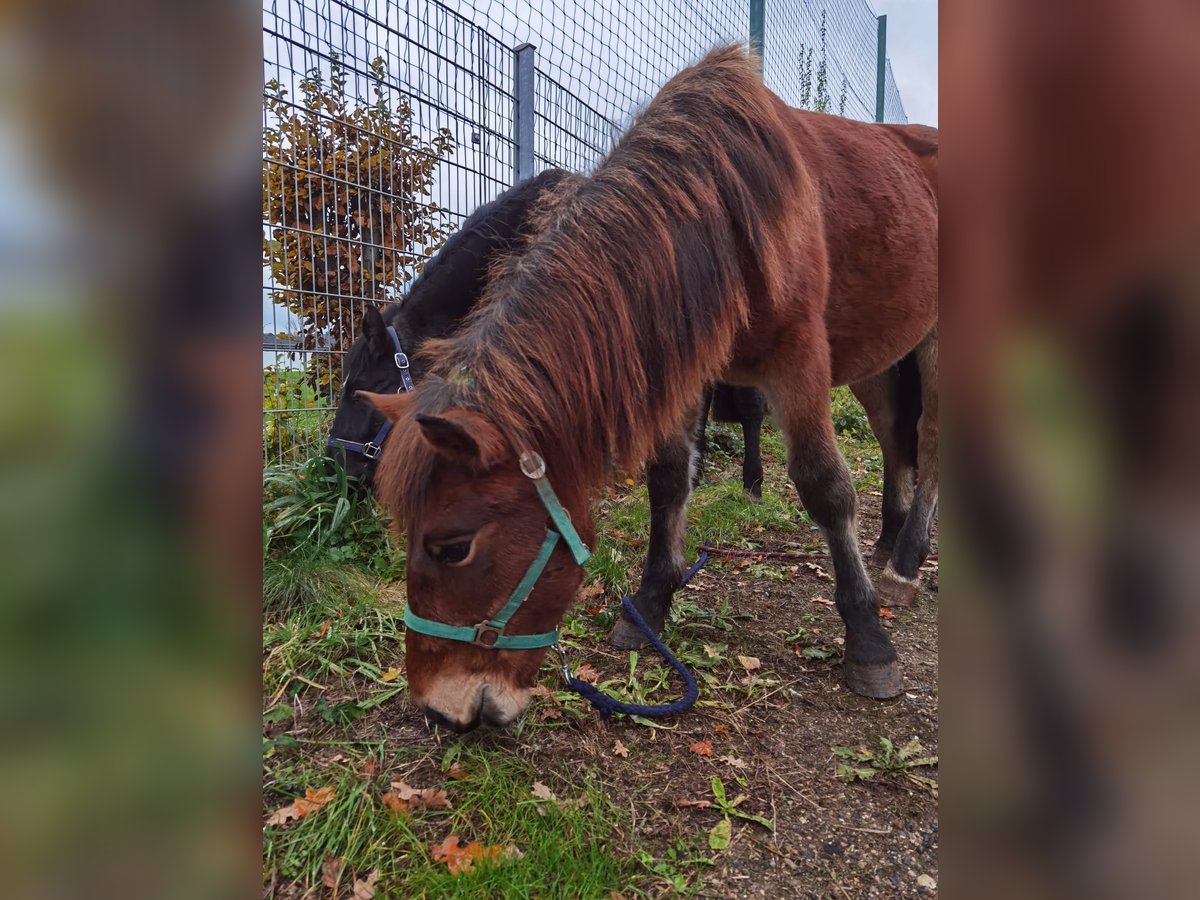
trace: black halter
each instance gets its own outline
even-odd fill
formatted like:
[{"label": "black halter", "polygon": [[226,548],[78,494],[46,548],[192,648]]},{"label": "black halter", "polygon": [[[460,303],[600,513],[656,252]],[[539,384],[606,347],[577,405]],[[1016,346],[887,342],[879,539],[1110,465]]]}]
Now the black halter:
[{"label": "black halter", "polygon": [[[327,449],[341,448],[363,454],[367,459],[374,460],[379,456],[384,441],[392,428],[393,423],[386,417],[383,425],[372,439],[364,443],[331,436],[326,441]],[[396,367],[400,370],[401,383],[396,393],[413,391],[414,386],[410,371],[409,359],[403,349],[394,326],[389,325],[386,329],[394,348],[394,359]]]}]

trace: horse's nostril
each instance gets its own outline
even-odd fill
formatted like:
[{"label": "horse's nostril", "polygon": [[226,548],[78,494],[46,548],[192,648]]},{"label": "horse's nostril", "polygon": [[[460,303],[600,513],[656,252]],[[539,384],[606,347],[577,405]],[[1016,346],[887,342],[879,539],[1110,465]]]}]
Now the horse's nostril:
[{"label": "horse's nostril", "polygon": [[434,708],[432,707],[426,707],[424,711],[427,718],[435,724],[461,734],[468,732],[476,728],[480,723],[480,719],[478,711],[474,719],[466,723],[458,722],[449,718]]}]

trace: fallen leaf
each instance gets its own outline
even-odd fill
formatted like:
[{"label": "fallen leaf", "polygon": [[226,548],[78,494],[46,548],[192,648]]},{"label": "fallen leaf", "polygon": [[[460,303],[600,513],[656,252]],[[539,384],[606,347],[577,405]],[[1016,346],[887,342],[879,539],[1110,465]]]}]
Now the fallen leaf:
[{"label": "fallen leaf", "polygon": [[531,794],[534,798],[552,801],[556,801],[557,799],[553,792],[543,783],[539,781],[535,781],[532,787]]},{"label": "fallen leaf", "polygon": [[402,815],[407,815],[410,809],[409,804],[394,792],[389,791],[383,794],[381,799],[384,805],[396,813]]},{"label": "fallen leaf", "polygon": [[385,672],[380,675],[380,680],[386,683],[394,682],[402,673],[401,670],[395,667],[389,667]]},{"label": "fallen leaf", "polygon": [[879,607],[879,616],[883,618],[890,619],[894,619],[894,613],[889,609],[885,607]]},{"label": "fallen leaf", "polygon": [[531,696],[546,699],[554,699],[554,693],[546,685],[539,683],[534,686],[530,691]]},{"label": "fallen leaf", "polygon": [[742,656],[738,654],[737,659],[741,666],[748,671],[753,671],[758,669],[762,666],[760,660],[756,657]]},{"label": "fallen leaf", "polygon": [[580,680],[588,683],[595,684],[599,681],[600,675],[590,664],[584,663],[577,668],[574,674]]},{"label": "fallen leaf", "polygon": [[635,484],[634,480],[630,478],[626,478],[624,481],[625,485],[632,488]]},{"label": "fallen leaf", "polygon": [[380,869],[375,869],[364,879],[356,879],[353,885],[352,892],[352,900],[372,900],[375,896],[375,885],[380,876]]},{"label": "fallen leaf", "polygon": [[697,755],[709,757],[713,756],[712,740],[697,741],[689,745],[689,751]]},{"label": "fallen leaf", "polygon": [[449,800],[445,791],[432,788],[417,789],[407,785],[403,780],[391,782],[392,790],[396,792],[399,799],[407,803],[409,808],[415,810],[425,810],[448,809],[452,808]]},{"label": "fallen leaf", "polygon": [[834,601],[822,597],[816,596],[810,597],[810,602],[817,603],[822,605],[831,606],[835,605]]},{"label": "fallen leaf", "polygon": [[709,843],[710,849],[717,850],[722,850],[728,848],[731,840],[731,820],[727,817],[720,820],[711,830],[709,834]]},{"label": "fallen leaf", "polygon": [[379,774],[381,767],[379,761],[373,758],[366,761],[360,769],[360,774],[365,777],[372,777]]},{"label": "fallen leaf", "polygon": [[324,861],[322,865],[323,884],[328,888],[336,889],[340,881],[345,864],[344,860],[336,857],[327,857]]},{"label": "fallen leaf", "polygon": [[812,562],[804,562],[803,566],[813,572],[820,579],[828,581],[833,581],[833,577],[820,566]]},{"label": "fallen leaf", "polygon": [[720,654],[719,648],[705,644],[702,648],[706,656],[713,658],[718,658]]},{"label": "fallen leaf", "polygon": [[618,739],[614,743],[613,751],[612,749],[613,755],[617,755],[623,758],[628,758],[629,754],[628,748]]},{"label": "fallen leaf", "polygon": [[539,712],[539,719],[543,721],[563,718],[562,712],[557,708],[552,706],[543,707]]},{"label": "fallen leaf", "polygon": [[486,846],[473,842],[465,846],[460,846],[457,835],[450,835],[440,844],[431,845],[431,859],[436,862],[441,861],[446,863],[451,874],[456,875],[473,871],[474,863],[482,861],[497,862],[502,856],[506,859],[519,859],[523,857],[523,853],[513,845],[503,848],[498,845]]},{"label": "fallen leaf", "polygon": [[319,639],[324,638],[330,629],[331,623],[329,620],[325,620],[320,627],[315,636]]},{"label": "fallen leaf", "polygon": [[730,734],[730,730],[728,726],[724,723],[720,723],[714,726],[714,732],[719,734],[726,735]]},{"label": "fallen leaf", "polygon": [[305,791],[305,798],[295,800],[292,804],[282,807],[270,816],[267,821],[267,825],[282,825],[293,819],[300,819],[314,811],[334,797],[334,786],[327,786],[316,790],[310,788]]},{"label": "fallen leaf", "polygon": [[455,780],[463,780],[470,777],[469,771],[463,766],[457,762],[453,762],[445,774],[448,779]]},{"label": "fallen leaf", "polygon": [[597,582],[593,582],[582,587],[577,595],[580,600],[588,600],[602,595],[604,591],[603,585]]},{"label": "fallen leaf", "polygon": [[704,799],[692,800],[683,799],[676,802],[679,807],[689,807],[705,809],[712,807],[712,802]]},{"label": "fallen leaf", "polygon": [[732,767],[739,769],[745,769],[746,765],[743,759],[733,757],[732,755],[726,755],[724,756],[718,757],[718,760],[726,763]]}]

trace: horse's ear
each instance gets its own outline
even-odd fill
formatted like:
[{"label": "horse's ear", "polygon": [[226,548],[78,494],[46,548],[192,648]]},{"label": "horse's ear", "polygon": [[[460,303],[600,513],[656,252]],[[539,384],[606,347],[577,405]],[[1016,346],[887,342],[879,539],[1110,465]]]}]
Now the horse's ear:
[{"label": "horse's ear", "polygon": [[491,468],[504,457],[504,441],[496,427],[480,414],[464,409],[451,409],[441,415],[418,414],[415,418],[427,443],[439,453],[449,458],[484,469]]},{"label": "horse's ear", "polygon": [[390,344],[386,329],[386,324],[378,308],[372,303],[366,303],[360,331],[366,338],[373,353],[383,355],[391,353]]},{"label": "horse's ear", "polygon": [[355,396],[367,400],[394,423],[399,422],[404,414],[411,397],[409,393],[390,393],[382,394],[359,390],[355,392]]}]

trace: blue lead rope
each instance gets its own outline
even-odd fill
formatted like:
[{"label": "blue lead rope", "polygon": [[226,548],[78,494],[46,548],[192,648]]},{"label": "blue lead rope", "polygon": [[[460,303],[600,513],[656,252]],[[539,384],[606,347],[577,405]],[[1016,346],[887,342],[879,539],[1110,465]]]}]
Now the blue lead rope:
[{"label": "blue lead rope", "polygon": [[[684,681],[685,691],[682,698],[671,703],[658,705],[633,704],[617,700],[606,695],[593,685],[571,675],[564,662],[563,671],[568,687],[589,701],[598,711],[602,719],[609,719],[614,713],[653,718],[669,716],[686,711],[693,706],[698,696],[698,689],[694,678],[684,665],[672,654],[643,619],[628,595],[622,598],[623,608],[632,621],[643,633],[653,646]],[[679,587],[684,587],[708,560],[707,549],[702,549],[699,557],[684,575]]]}]

